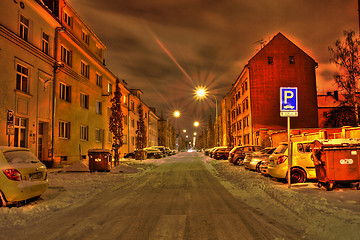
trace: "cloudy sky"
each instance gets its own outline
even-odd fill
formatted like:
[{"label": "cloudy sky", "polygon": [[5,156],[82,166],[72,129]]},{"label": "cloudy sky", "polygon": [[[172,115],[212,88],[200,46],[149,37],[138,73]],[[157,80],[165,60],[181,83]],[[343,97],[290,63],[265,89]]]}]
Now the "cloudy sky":
[{"label": "cloudy sky", "polygon": [[[358,32],[357,0],[157,0],[67,0],[71,5],[103,42],[107,46],[106,63],[109,69],[120,78],[128,82],[128,88],[140,88],[144,93],[142,98],[149,105],[157,108],[157,114],[170,119],[179,128],[189,128],[196,119],[205,125],[210,114],[215,114],[215,96],[219,102],[231,87],[247,62],[261,47],[260,42],[269,40],[279,32],[283,34],[318,62],[319,67],[316,71],[318,91],[334,90],[335,86],[331,81],[333,77],[333,68],[329,61],[328,47],[334,45],[335,40],[342,38],[344,30],[352,29]],[[205,101],[194,101],[194,88],[199,85],[206,86],[212,95]],[[174,120],[171,115],[176,108],[182,112],[181,118]]]}]

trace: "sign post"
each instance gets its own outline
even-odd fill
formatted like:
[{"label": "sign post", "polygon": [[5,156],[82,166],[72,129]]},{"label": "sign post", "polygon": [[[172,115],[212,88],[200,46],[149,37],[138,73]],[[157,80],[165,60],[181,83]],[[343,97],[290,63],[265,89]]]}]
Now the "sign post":
[{"label": "sign post", "polygon": [[10,135],[14,135],[14,111],[12,110],[7,110],[7,122],[6,131],[6,135],[8,135],[8,146],[10,146]]},{"label": "sign post", "polygon": [[287,177],[288,183],[288,187],[291,188],[291,178],[292,156],[292,147],[290,137],[290,118],[293,117],[297,117],[298,115],[298,91],[297,87],[280,87],[280,116],[283,117],[287,117],[287,122],[288,144],[288,172]]}]

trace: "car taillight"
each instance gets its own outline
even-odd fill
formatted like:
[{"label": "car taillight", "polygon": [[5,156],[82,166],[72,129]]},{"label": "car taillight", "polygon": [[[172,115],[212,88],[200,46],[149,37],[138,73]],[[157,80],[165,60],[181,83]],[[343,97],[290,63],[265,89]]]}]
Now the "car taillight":
[{"label": "car taillight", "polygon": [[287,156],[283,155],[284,156],[280,156],[278,159],[277,164],[281,164],[285,162],[287,160]]},{"label": "car taillight", "polygon": [[21,177],[21,175],[19,171],[15,169],[7,169],[3,170],[3,171],[6,177],[10,180],[16,181],[20,181]]}]

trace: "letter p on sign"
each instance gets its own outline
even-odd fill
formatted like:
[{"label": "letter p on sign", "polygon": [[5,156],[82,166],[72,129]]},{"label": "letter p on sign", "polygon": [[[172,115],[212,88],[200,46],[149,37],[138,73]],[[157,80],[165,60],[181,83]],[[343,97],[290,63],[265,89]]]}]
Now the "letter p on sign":
[{"label": "letter p on sign", "polygon": [[297,87],[281,87],[280,90],[280,115],[283,116],[297,116],[298,112],[298,106]]}]

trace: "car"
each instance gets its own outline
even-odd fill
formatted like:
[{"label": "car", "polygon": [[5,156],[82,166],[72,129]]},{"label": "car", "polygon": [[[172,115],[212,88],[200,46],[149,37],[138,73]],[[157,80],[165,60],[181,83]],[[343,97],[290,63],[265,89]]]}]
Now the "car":
[{"label": "car", "polygon": [[172,150],[170,148],[166,147],[165,148],[166,154],[169,156],[173,155],[172,152]]},{"label": "car", "polygon": [[135,152],[131,152],[126,154],[125,153],[124,158],[135,158]]},{"label": "car", "polygon": [[256,145],[247,145],[243,146],[237,146],[232,149],[229,153],[228,161],[231,163],[233,163],[235,165],[242,165],[246,154],[258,151],[261,151],[264,147]]},{"label": "car", "polygon": [[165,147],[163,146],[152,146],[149,148],[154,148],[160,150],[162,153],[164,158],[165,157],[167,156],[167,152]]},{"label": "car", "polygon": [[[316,174],[315,167],[314,163],[312,159],[312,155],[311,144],[314,140],[307,140],[309,141],[297,142],[292,142],[292,150],[291,183],[302,183],[309,179],[316,179]],[[289,143],[285,142],[280,144],[269,158],[269,162],[267,170],[269,175],[275,178],[282,179],[286,179],[288,170],[288,144]]]},{"label": "car", "polygon": [[209,156],[213,158],[214,158],[214,154],[218,149],[222,149],[227,147],[225,146],[218,146],[213,148],[212,148],[209,153]]},{"label": "car", "polygon": [[227,160],[229,155],[229,153],[232,148],[226,147],[222,147],[224,148],[220,148],[216,150],[215,151],[213,154],[213,158],[219,160]]},{"label": "car", "polygon": [[29,149],[20,147],[10,147],[0,146],[0,166],[1,170],[0,177],[0,195],[1,199],[0,204],[3,206],[39,197],[48,189],[47,168]]},{"label": "car", "polygon": [[260,166],[262,161],[266,161],[276,148],[274,147],[267,147],[260,151],[258,151],[246,154],[246,155],[243,162],[245,168],[247,169],[256,171],[260,173]]},{"label": "car", "polygon": [[150,159],[159,159],[163,157],[163,155],[161,151],[157,149],[153,148],[144,148],[144,149],[147,153],[147,158]]}]

